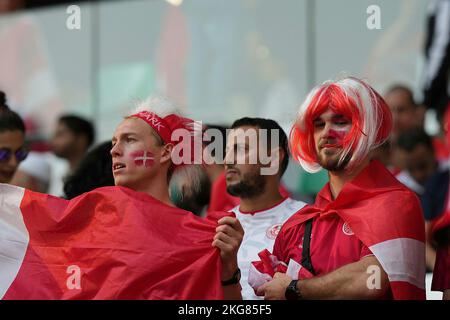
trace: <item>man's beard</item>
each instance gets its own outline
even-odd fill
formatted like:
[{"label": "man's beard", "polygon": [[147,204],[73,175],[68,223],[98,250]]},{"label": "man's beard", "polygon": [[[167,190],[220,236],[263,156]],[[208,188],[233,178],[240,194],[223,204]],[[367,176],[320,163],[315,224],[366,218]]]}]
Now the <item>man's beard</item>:
[{"label": "man's beard", "polygon": [[241,198],[251,198],[259,195],[263,193],[265,189],[266,181],[264,177],[258,173],[248,173],[243,175],[242,179],[237,183],[227,186],[227,192],[232,195]]},{"label": "man's beard", "polygon": [[345,157],[341,163],[338,162],[341,158],[342,153],[340,152],[337,154],[332,156],[324,157],[319,153],[318,152],[317,158],[318,164],[323,168],[329,171],[335,172],[344,171],[349,162],[352,156],[351,152]]}]

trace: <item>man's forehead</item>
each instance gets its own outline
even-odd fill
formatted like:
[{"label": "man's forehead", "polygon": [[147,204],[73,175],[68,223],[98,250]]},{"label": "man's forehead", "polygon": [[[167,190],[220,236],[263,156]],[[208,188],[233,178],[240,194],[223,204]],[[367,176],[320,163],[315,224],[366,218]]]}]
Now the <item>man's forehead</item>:
[{"label": "man's forehead", "polygon": [[151,129],[149,125],[144,122],[143,120],[136,118],[127,118],[122,121],[117,127],[113,137],[117,137],[121,135],[129,134],[144,135],[150,133],[149,129]]},{"label": "man's forehead", "polygon": [[346,116],[339,112],[332,110],[334,109],[328,108],[326,111],[319,115],[316,119],[320,119],[324,120],[336,118],[347,118]]},{"label": "man's forehead", "polygon": [[239,138],[242,139],[246,137],[258,136],[258,128],[251,126],[243,126],[241,127],[235,128],[230,130],[227,140],[228,143],[233,143],[237,142]]}]

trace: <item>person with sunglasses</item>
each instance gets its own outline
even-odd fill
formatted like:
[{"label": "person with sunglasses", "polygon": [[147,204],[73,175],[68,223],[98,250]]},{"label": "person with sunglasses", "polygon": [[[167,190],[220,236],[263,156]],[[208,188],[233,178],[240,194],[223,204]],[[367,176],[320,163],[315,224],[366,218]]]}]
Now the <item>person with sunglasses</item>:
[{"label": "person with sunglasses", "polygon": [[21,161],[25,160],[28,154],[28,153],[24,146],[25,140],[25,126],[23,121],[18,114],[11,110],[9,108],[6,103],[6,96],[4,92],[0,91],[0,183],[6,183],[10,182]]}]

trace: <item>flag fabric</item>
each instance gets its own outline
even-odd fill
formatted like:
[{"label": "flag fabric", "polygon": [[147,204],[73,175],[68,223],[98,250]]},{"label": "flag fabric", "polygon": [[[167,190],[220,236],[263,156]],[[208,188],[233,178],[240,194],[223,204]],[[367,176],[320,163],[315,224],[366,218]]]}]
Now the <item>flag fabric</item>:
[{"label": "flag fabric", "polygon": [[[394,299],[425,299],[425,247],[424,220],[419,200],[415,194],[398,182],[392,174],[379,162],[374,160],[355,178],[351,181],[346,183],[336,199],[327,203],[324,198],[317,197],[315,204],[304,207],[290,218],[283,226],[280,233],[303,223],[312,218],[329,214],[337,214],[347,223],[354,233],[371,251],[380,263],[387,274],[390,282],[390,286]],[[254,268],[253,278],[260,273],[268,274],[266,270]],[[330,188],[328,184],[323,188]]]},{"label": "flag fabric", "polygon": [[188,212],[165,204],[146,194],[122,187],[105,187],[86,193],[71,200],[66,200],[8,185],[0,184],[0,298],[7,299],[223,299],[223,293],[220,280],[221,265],[219,251],[211,245],[215,233],[216,223],[205,221]]}]

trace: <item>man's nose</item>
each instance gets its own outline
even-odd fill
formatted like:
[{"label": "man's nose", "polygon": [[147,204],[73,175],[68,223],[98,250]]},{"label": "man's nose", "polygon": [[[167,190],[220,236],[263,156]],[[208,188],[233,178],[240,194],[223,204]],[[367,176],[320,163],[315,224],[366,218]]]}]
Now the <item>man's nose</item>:
[{"label": "man's nose", "polygon": [[334,137],[332,133],[332,125],[329,123],[325,123],[322,133],[322,137],[325,138],[329,139],[330,138],[334,138]]},{"label": "man's nose", "polygon": [[16,168],[14,167],[17,167],[19,165],[19,161],[17,159],[15,154],[11,154],[11,155],[8,160],[7,165],[8,163],[8,166]]},{"label": "man's nose", "polygon": [[119,156],[121,155],[121,151],[119,145],[119,143],[116,143],[112,148],[110,152],[112,157]]},{"label": "man's nose", "polygon": [[225,165],[235,164],[235,157],[236,157],[235,153],[233,149],[231,149],[225,153],[224,162]]}]

